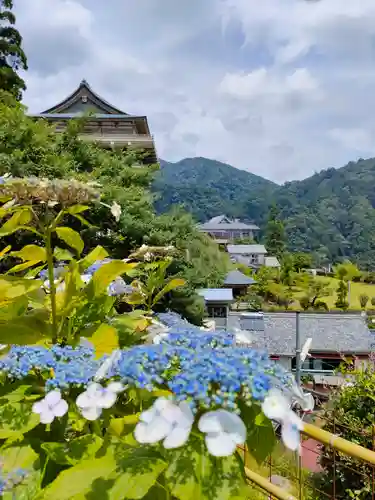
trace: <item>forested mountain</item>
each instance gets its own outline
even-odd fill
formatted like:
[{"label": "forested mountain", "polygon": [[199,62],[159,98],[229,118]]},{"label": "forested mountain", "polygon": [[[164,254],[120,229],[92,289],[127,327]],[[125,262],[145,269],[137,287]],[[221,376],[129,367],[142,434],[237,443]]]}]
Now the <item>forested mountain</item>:
[{"label": "forested mountain", "polygon": [[175,163],[160,161],[160,171],[157,175],[154,184],[154,190],[161,196],[156,202],[157,211],[165,211],[175,204],[181,204],[185,209],[193,214],[198,220],[203,222],[216,215],[225,214],[232,217],[250,217],[258,221],[262,220],[265,215],[264,206],[270,202],[274,191],[278,186],[274,183],[263,178],[243,170],[236,169],[229,165],[217,161],[204,158],[187,158]]},{"label": "forested mountain", "polygon": [[275,202],[286,225],[290,249],[297,251],[310,251],[314,253],[318,262],[333,262],[346,258],[352,258],[367,267],[375,267],[375,158],[353,162],[340,169],[331,168],[320,172],[304,180],[289,182],[281,186],[248,172],[240,170],[219,162],[202,158],[189,158],[176,163],[161,162],[161,168],[154,183],[154,189],[160,197],[156,204],[158,211],[165,211],[174,204],[181,204],[199,220],[204,221],[213,216],[221,214],[253,220],[263,227],[270,205]]}]

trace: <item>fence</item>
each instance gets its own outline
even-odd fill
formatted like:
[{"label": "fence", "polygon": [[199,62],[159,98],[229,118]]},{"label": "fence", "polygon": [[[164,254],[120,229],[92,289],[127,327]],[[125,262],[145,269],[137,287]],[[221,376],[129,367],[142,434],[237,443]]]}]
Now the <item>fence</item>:
[{"label": "fence", "polygon": [[[262,467],[258,467],[250,455],[243,448],[243,454],[247,478],[254,489],[254,493],[249,496],[249,500],[275,499],[284,500],[322,500],[326,499],[339,500],[375,500],[375,425],[369,429],[347,428],[337,421],[333,412],[329,417],[325,416],[325,424],[332,428],[333,432],[328,432],[315,425],[304,423],[303,435],[301,435],[301,454],[297,456],[286,451],[281,446],[273,453]],[[356,441],[361,442],[365,441],[371,444],[370,449],[356,444]],[[342,433],[351,435],[351,441],[341,438]]]}]

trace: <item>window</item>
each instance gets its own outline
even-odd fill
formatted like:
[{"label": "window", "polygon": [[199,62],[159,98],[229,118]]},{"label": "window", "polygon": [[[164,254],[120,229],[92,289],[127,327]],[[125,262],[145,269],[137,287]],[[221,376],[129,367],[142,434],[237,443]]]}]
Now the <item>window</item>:
[{"label": "window", "polygon": [[208,306],[207,309],[208,316],[212,318],[226,318],[227,316],[227,308],[224,306]]},{"label": "window", "polygon": [[[330,371],[334,371],[339,367],[342,362],[341,357],[340,359],[334,358],[316,358],[312,357],[306,359],[302,366],[302,370],[313,370]],[[292,370],[296,370],[296,359],[295,356],[292,360]]]}]

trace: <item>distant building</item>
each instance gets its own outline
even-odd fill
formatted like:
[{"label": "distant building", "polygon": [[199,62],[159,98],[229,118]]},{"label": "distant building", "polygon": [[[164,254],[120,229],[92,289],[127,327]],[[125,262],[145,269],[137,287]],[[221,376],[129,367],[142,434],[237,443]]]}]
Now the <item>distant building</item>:
[{"label": "distant building", "polygon": [[228,273],[224,281],[224,288],[231,288],[233,292],[233,295],[235,298],[242,295],[245,295],[247,291],[249,286],[255,284],[256,280],[244,274],[238,270],[233,270]]},{"label": "distant building", "polygon": [[[341,364],[343,355],[347,359],[351,359],[355,366],[359,367],[368,363],[372,348],[373,335],[368,328],[365,319],[361,314],[347,313],[300,313],[300,339],[302,347],[308,337],[312,338],[310,354],[302,366],[303,375],[310,374],[314,381],[314,385],[317,389],[342,384],[345,380],[333,372]],[[296,364],[296,312],[281,312],[279,313],[248,313],[242,314],[232,313],[228,316],[227,327],[230,331],[236,328],[246,331],[251,340],[251,347],[265,349],[272,359],[278,360],[287,370],[295,370]]]},{"label": "distant building", "polygon": [[205,302],[206,307],[207,315],[209,319],[213,319],[217,328],[227,328],[227,320],[229,313],[230,306],[234,301],[233,292],[231,288],[225,288],[219,289],[209,288],[207,289],[203,289],[197,290],[197,293],[203,297]]},{"label": "distant building", "polygon": [[225,244],[232,241],[232,242],[237,239],[249,238],[253,239],[258,233],[260,229],[257,225],[248,223],[240,222],[238,219],[232,220],[224,215],[221,215],[213,218],[207,222],[199,225],[199,229],[213,237],[218,243]]},{"label": "distant building", "polygon": [[276,257],[267,256],[267,251],[264,245],[257,244],[245,245],[237,245],[227,244],[227,251],[229,254],[232,262],[236,262],[252,268],[257,269],[262,266],[273,267],[280,267],[280,263]]},{"label": "distant building", "polygon": [[84,79],[75,91],[59,103],[39,114],[30,115],[34,118],[46,120],[55,126],[57,133],[65,130],[68,122],[88,113],[91,113],[84,125],[81,138],[88,141],[98,142],[103,148],[114,148],[142,150],[146,156],[143,162],[148,163],[153,163],[157,161],[156,151],[154,141],[150,132],[146,116],[130,115],[116,108],[97,95]]}]

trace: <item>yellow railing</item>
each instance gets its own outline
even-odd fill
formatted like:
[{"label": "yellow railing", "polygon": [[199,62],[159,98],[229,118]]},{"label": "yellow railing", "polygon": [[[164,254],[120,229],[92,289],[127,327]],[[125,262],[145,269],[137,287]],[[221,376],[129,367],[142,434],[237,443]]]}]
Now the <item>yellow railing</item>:
[{"label": "yellow railing", "polygon": [[[353,443],[327,431],[323,430],[318,427],[304,422],[302,433],[311,438],[344,454],[358,459],[375,466],[375,452]],[[273,498],[281,500],[297,500],[295,497],[278,486],[273,484],[266,478],[245,467],[245,472],[247,477],[250,481],[261,489],[270,494]]]}]

